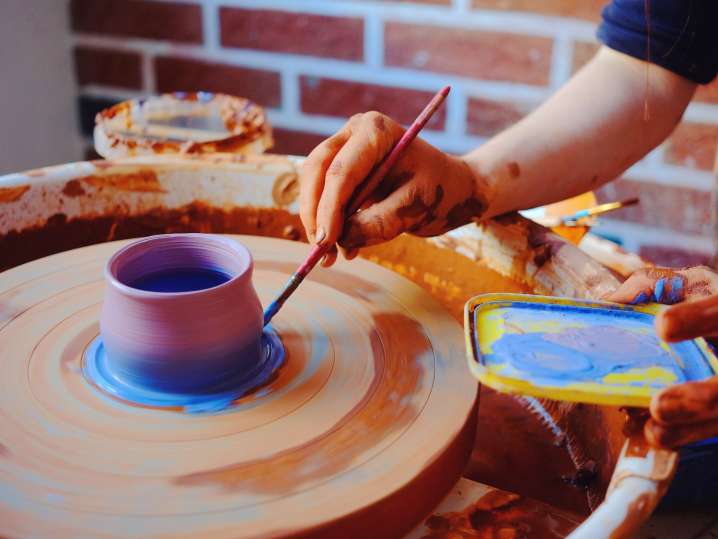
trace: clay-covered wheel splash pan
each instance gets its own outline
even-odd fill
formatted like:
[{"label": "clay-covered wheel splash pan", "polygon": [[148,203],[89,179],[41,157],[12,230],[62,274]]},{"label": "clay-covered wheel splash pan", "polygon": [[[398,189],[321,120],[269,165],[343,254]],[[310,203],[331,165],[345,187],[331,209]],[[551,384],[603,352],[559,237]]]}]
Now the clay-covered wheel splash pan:
[{"label": "clay-covered wheel splash pan", "polygon": [[[103,289],[102,265],[126,242],[113,242],[54,255],[0,273],[0,537],[268,537],[272,536],[399,537],[428,513],[459,478],[472,446],[477,385],[464,369],[461,327],[426,292],[393,273],[361,259],[329,270],[317,269],[273,322],[286,350],[286,361],[273,380],[220,413],[204,414],[132,405],[105,394],[84,378],[81,364],[83,352],[97,335]],[[241,236],[255,257],[255,287],[265,305],[305,255],[306,246],[281,240]]]}]

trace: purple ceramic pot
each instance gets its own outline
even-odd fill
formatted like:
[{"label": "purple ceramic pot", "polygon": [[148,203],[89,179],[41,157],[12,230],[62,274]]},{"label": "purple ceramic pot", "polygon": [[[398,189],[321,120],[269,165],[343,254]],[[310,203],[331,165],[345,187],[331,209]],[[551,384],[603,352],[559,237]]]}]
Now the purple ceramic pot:
[{"label": "purple ceramic pot", "polygon": [[106,290],[100,322],[101,335],[107,356],[107,367],[112,376],[127,384],[153,390],[177,392],[200,392],[246,375],[251,376],[261,362],[261,340],[263,324],[262,307],[252,283],[253,260],[247,248],[231,238],[206,234],[170,234],[145,238],[125,246],[111,257],[105,268]]}]

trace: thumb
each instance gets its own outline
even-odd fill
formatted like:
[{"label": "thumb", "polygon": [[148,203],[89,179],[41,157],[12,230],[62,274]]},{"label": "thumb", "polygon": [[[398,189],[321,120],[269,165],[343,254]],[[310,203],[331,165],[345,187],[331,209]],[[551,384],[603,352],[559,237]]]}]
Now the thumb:
[{"label": "thumb", "polygon": [[376,244],[391,240],[401,233],[401,222],[398,217],[384,211],[384,203],[378,203],[354,214],[345,222],[343,234],[338,243],[342,247],[349,250]]},{"label": "thumb", "polygon": [[668,342],[675,342],[705,336],[711,336],[718,335],[718,294],[704,299],[685,302],[671,307],[658,314],[656,318],[656,330],[659,337]]}]

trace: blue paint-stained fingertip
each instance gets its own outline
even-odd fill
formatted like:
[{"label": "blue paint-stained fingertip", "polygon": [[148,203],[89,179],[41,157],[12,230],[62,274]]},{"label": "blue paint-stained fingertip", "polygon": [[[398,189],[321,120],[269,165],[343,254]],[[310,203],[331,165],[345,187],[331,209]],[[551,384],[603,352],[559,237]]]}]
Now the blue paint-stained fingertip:
[{"label": "blue paint-stained fingertip", "polygon": [[666,303],[673,304],[681,302],[684,298],[683,285],[683,279],[681,276],[677,276],[670,279],[671,288],[666,299]]},{"label": "blue paint-stained fingertip", "polygon": [[654,287],[654,291],[653,295],[656,302],[661,302],[665,290],[666,278],[661,278],[655,283]]},{"label": "blue paint-stained fingertip", "polygon": [[629,303],[632,305],[642,304],[648,302],[650,298],[645,292],[641,292]]}]

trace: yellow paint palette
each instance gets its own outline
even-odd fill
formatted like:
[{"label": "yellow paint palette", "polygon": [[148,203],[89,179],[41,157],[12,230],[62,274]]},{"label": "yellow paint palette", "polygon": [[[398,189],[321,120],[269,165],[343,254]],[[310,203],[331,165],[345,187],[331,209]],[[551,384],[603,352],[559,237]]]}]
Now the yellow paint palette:
[{"label": "yellow paint palette", "polygon": [[666,343],[658,338],[654,329],[654,317],[663,306],[655,304],[636,306],[574,299],[515,294],[485,294],[472,299],[465,305],[465,331],[468,360],[471,371],[482,383],[499,391],[560,400],[624,406],[647,407],[653,394],[672,384],[706,378],[718,374],[718,357],[703,338],[677,343]]}]

